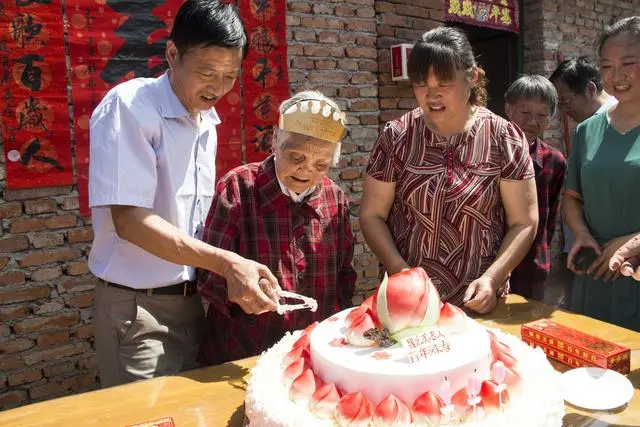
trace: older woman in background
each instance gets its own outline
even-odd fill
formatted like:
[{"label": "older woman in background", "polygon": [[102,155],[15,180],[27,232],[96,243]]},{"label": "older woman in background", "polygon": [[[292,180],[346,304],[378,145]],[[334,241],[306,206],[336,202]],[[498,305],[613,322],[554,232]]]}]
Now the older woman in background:
[{"label": "older woman in background", "polygon": [[334,101],[315,91],[301,92],[281,104],[279,125],[274,135],[274,154],[262,162],[245,165],[232,170],[217,185],[215,198],[206,222],[203,239],[218,248],[227,249],[268,266],[277,278],[282,289],[315,298],[319,304],[317,312],[296,311],[279,315],[273,312],[262,313],[257,305],[232,303],[223,277],[204,270],[197,272],[198,287],[202,296],[210,302],[200,360],[205,364],[217,364],[258,354],[277,342],[285,332],[305,327],[314,321],[324,319],[339,311],[352,306],[356,277],[352,264],[354,242],[350,222],[348,199],[340,187],[327,177],[328,170],[336,164],[340,154],[340,141],[346,132],[344,115]]},{"label": "older woman in background", "polygon": [[[640,231],[640,204],[637,199],[640,183],[640,15],[620,20],[602,33],[598,48],[601,73],[606,91],[617,99],[618,103],[605,113],[593,116],[577,126],[568,165],[565,194],[563,201],[565,218],[575,237],[568,256],[568,267],[578,274],[574,277],[571,309],[589,316],[635,330],[640,332],[640,285],[630,277],[619,277],[621,263],[615,252]],[[589,259],[589,251],[595,254],[595,260],[584,267],[575,262],[580,258]],[[627,275],[633,273],[628,265],[621,271]]]},{"label": "older woman in background", "polygon": [[561,152],[547,144],[541,139],[549,124],[549,119],[555,115],[558,101],[556,89],[550,81],[539,75],[526,75],[516,80],[505,93],[505,110],[508,118],[522,129],[527,137],[529,152],[535,171],[539,219],[537,232],[533,245],[518,267],[512,273],[510,279],[511,291],[520,295],[539,300],[544,300],[545,284],[551,267],[550,248],[556,226],[562,189],[566,167],[566,162]]},{"label": "older woman in background", "polygon": [[538,218],[534,173],[525,136],[519,128],[485,108],[487,96],[485,72],[477,65],[470,43],[459,29],[444,26],[425,33],[412,50],[408,65],[410,78],[419,107],[386,125],[374,147],[367,170],[360,220],[366,242],[391,275],[409,267],[424,267],[444,300],[484,314],[496,306],[498,296],[506,290],[508,276],[527,253],[535,236]]}]

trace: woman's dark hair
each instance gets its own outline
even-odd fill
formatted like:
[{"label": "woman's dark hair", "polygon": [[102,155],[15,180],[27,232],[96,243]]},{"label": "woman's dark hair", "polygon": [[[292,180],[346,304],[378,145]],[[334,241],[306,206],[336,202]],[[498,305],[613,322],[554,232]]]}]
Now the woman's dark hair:
[{"label": "woman's dark hair", "polygon": [[175,44],[181,57],[190,49],[196,47],[202,47],[217,46],[225,48],[237,48],[242,49],[243,57],[247,55],[247,36],[236,5],[216,0],[187,0],[181,6],[176,16],[171,33],[170,38]]},{"label": "woman's dark hair", "polygon": [[451,27],[439,27],[425,33],[415,44],[411,52],[408,62],[408,72],[410,80],[414,83],[421,83],[425,81],[431,68],[439,80],[454,80],[455,72],[459,70],[469,74],[474,67],[478,68],[478,82],[471,90],[471,95],[469,101],[472,105],[486,106],[488,98],[486,87],[488,82],[484,70],[477,65],[471,45],[466,36],[461,30]]},{"label": "woman's dark hair", "polygon": [[597,46],[597,51],[599,55],[605,42],[611,38],[618,36],[625,33],[628,33],[632,35],[640,41],[640,16],[633,16],[624,18],[605,28],[605,29],[601,34]]}]

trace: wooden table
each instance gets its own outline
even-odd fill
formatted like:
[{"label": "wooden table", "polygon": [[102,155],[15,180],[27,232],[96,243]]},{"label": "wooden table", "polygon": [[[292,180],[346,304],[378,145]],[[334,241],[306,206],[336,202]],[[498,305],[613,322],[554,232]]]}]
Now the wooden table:
[{"label": "wooden table", "polygon": [[[245,394],[245,379],[256,360],[252,358],[217,366],[191,371],[178,376],[164,377],[34,404],[0,413],[0,427],[93,426],[119,427],[171,416],[177,427],[231,426],[241,426],[244,418],[243,402]],[[634,385],[635,391],[633,399],[626,408],[613,412],[588,413],[568,406],[564,426],[640,426],[640,333],[631,331],[582,316],[568,313],[547,305],[511,295],[491,314],[477,319],[482,323],[519,336],[520,324],[542,318],[546,318],[615,342],[631,348],[631,363],[632,373],[628,376]],[[569,369],[557,363],[556,368],[562,370]]]}]

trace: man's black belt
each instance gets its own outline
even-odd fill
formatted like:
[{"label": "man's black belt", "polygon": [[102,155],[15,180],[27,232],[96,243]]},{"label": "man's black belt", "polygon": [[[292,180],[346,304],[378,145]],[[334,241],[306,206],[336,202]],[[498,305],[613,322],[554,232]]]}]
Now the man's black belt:
[{"label": "man's black belt", "polygon": [[143,293],[147,294],[148,296],[155,295],[178,295],[188,297],[196,294],[197,290],[196,281],[187,281],[177,284],[162,287],[145,289],[137,289],[105,281],[104,283],[109,286],[121,289]]}]

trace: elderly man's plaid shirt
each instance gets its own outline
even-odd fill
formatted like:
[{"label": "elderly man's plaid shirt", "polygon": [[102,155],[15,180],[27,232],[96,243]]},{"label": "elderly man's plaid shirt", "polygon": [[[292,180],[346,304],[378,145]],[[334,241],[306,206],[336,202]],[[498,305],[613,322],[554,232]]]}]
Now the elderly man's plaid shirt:
[{"label": "elderly man's plaid shirt", "polygon": [[512,292],[528,297],[543,299],[545,285],[550,269],[550,248],[557,221],[560,199],[566,168],[566,162],[561,152],[536,138],[530,145],[530,154],[534,165],[537,190],[539,214],[539,223],[535,240],[529,252],[518,267],[513,271],[510,281]]},{"label": "elderly man's plaid shirt", "polygon": [[213,246],[229,250],[268,266],[277,278],[283,290],[292,291],[318,300],[318,310],[314,313],[307,310],[288,313],[283,316],[273,313],[258,315],[248,315],[237,305],[228,301],[225,279],[202,269],[197,274],[198,287],[202,296],[210,302],[200,360],[207,364],[214,364],[258,354],[278,341],[286,331],[303,328],[316,320],[320,321],[341,310],[352,306],[351,299],[355,289],[356,273],[352,265],[354,242],[350,222],[348,199],[339,186],[326,177],[314,192],[301,203],[296,203],[282,192],[276,177],[274,156],[262,162],[242,166],[230,172],[218,182],[214,200],[205,225],[203,240]]}]

